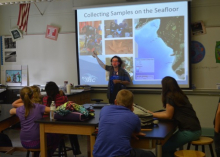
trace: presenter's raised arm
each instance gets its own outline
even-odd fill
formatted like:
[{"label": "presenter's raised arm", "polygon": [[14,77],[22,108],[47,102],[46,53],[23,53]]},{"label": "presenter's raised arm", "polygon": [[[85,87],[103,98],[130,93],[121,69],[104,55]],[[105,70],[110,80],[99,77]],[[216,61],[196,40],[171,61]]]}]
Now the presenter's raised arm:
[{"label": "presenter's raised arm", "polygon": [[92,56],[97,59],[98,62],[100,66],[104,69],[105,69],[106,65],[98,58],[97,53],[98,52],[93,51],[93,55]]}]

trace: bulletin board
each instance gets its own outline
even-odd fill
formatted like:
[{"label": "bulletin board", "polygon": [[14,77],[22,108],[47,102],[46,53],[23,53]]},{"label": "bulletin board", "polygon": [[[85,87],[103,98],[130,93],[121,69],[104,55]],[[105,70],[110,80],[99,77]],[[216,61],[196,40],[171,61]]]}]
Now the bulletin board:
[{"label": "bulletin board", "polygon": [[[7,37],[2,37],[2,52],[3,50],[2,57],[2,65],[5,66],[23,65],[27,65],[27,85],[34,85],[32,84],[45,85],[49,81],[54,81],[60,86],[64,85],[64,81],[71,83],[77,84],[78,82],[77,72],[76,51],[75,33],[69,33],[67,34],[59,34],[56,41],[51,39],[45,38],[45,34],[37,35],[24,35],[23,39],[16,41],[16,44],[12,44],[11,46],[7,47],[4,42],[4,38],[9,38]],[[12,55],[11,60],[7,59],[9,54]],[[0,82],[3,84],[5,82]],[[5,79],[1,79],[1,81]]]},{"label": "bulletin board", "polygon": [[194,36],[192,36],[192,41],[197,41],[201,43],[204,46],[205,50],[205,55],[203,59],[199,62],[194,64],[192,64],[192,84],[194,84],[197,90],[198,89],[212,90],[217,88],[216,85],[216,84],[220,83],[220,63],[216,63],[215,52],[216,41],[220,41],[220,27],[208,27],[210,28],[206,28],[206,34]]}]

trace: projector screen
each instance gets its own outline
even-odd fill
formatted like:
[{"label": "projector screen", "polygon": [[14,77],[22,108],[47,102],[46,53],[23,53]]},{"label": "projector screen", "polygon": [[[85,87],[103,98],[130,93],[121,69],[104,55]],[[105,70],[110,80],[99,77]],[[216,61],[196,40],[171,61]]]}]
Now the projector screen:
[{"label": "projector screen", "polygon": [[77,41],[78,80],[80,85],[90,85],[93,87],[106,87],[108,83],[108,77],[109,73],[104,70],[98,63],[96,59],[92,55],[93,51],[96,51],[100,60],[107,65],[111,65],[110,60],[115,55],[120,56],[124,63],[122,66],[130,75],[132,83],[129,87],[140,88],[160,88],[162,78],[166,76],[172,76],[177,80],[181,88],[190,88],[189,61],[189,24],[188,1],[180,1],[176,2],[156,3],[142,4],[113,6],[90,8],[76,9]]}]

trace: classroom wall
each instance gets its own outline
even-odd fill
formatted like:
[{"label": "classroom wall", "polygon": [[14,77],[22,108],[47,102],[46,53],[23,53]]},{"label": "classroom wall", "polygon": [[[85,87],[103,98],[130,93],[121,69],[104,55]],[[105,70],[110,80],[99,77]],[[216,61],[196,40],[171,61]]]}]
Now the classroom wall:
[{"label": "classroom wall", "polygon": [[[73,0],[75,1],[70,0],[56,1],[55,0],[51,2],[46,2],[36,3],[39,9],[43,13],[43,17],[33,3],[31,6],[28,27],[28,34],[38,34],[36,33],[44,34],[46,29],[46,25],[54,25],[60,27],[60,33],[75,32],[75,24],[74,17],[75,19],[74,11],[71,7],[79,7],[91,5],[96,5],[104,3],[122,3],[126,0],[113,0],[109,1],[97,0]],[[219,96],[199,95],[187,95],[192,103],[194,108],[196,111],[199,118],[204,131],[203,134],[208,135],[213,135],[213,124],[212,124]],[[220,7],[220,0],[211,0],[207,1],[201,0],[193,0],[191,8],[191,22],[196,22],[202,19],[207,27],[220,27],[220,21],[218,16]],[[0,36],[9,35],[9,29],[16,27],[17,20],[18,14],[18,5],[9,5],[7,6],[0,6]],[[135,103],[139,104],[152,111],[157,110],[162,108],[161,99],[161,94],[142,94],[134,92],[135,97]],[[107,101],[105,92],[96,92],[92,94],[92,98],[101,98]]]}]

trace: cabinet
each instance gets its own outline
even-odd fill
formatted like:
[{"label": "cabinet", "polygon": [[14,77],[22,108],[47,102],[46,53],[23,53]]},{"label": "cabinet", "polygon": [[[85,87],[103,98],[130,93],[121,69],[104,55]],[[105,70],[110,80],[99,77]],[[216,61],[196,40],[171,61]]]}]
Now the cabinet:
[{"label": "cabinet", "polygon": [[11,104],[16,100],[19,98],[18,95],[20,91],[20,89],[7,89],[5,92],[4,103],[7,104]]},{"label": "cabinet", "polygon": [[83,91],[85,92],[70,94],[72,95],[68,95],[68,100],[71,101],[72,101],[80,105],[82,105],[86,103],[90,103],[91,102],[91,98],[90,91]]}]

